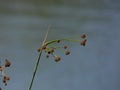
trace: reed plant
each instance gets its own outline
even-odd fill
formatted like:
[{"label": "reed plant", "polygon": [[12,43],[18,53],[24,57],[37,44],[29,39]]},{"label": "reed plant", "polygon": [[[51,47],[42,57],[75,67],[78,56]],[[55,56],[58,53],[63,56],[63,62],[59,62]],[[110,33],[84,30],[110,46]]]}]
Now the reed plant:
[{"label": "reed plant", "polygon": [[[68,50],[68,45],[61,45],[61,42],[65,41],[68,42],[78,42],[81,46],[85,46],[86,44],[87,38],[86,40],[86,36],[87,35],[83,34],[76,36],[65,38],[56,39],[48,41],[47,40],[50,29],[50,25],[49,24],[48,29],[45,36],[41,46],[37,49],[37,50],[39,54],[36,62],[34,68],[31,79],[28,89],[28,90],[32,90],[32,88],[34,81],[36,73],[38,69],[39,63],[41,59],[43,51],[45,52],[46,59],[47,57],[48,59],[51,55],[53,57],[55,62],[59,62],[61,59],[61,57],[55,53],[56,50],[60,48],[64,50],[64,54],[67,55],[69,55],[71,53],[69,49]],[[6,85],[7,85],[7,81],[11,79],[5,74],[5,70],[8,66],[9,68],[11,64],[9,60],[7,59],[6,58],[5,63],[2,67],[2,65],[0,65],[0,71],[2,75],[2,82]],[[58,46],[57,46],[53,44],[58,44]],[[1,87],[0,90],[2,90]]]},{"label": "reed plant", "polygon": [[[45,36],[41,46],[39,47],[37,51],[39,52],[39,55],[36,64],[35,62],[35,67],[33,72],[32,77],[28,90],[32,90],[32,87],[35,76],[39,65],[40,59],[41,61],[42,52],[44,51],[47,59],[48,58],[49,58],[50,55],[53,57],[55,62],[57,62],[61,60],[61,57],[56,54],[55,51],[56,50],[59,48],[61,48],[65,50],[65,55],[69,55],[70,53],[69,49],[68,51],[68,46],[67,45],[61,46],[60,43],[60,42],[64,41],[71,42],[79,42],[81,46],[85,46],[86,44],[87,38],[86,40],[86,35],[84,34],[77,36],[70,37],[66,38],[55,39],[53,40],[47,41],[48,34],[50,30],[50,26],[49,24],[48,29]],[[54,46],[55,43],[58,43],[60,46]]]}]

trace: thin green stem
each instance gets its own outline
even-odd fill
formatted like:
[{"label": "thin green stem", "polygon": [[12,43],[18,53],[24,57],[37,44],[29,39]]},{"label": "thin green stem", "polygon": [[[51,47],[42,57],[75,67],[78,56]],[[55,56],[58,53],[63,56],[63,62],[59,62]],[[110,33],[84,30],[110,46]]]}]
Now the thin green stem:
[{"label": "thin green stem", "polygon": [[58,40],[62,41],[66,41],[75,42],[80,42],[80,40],[72,39],[66,38],[62,38],[64,39],[58,39],[49,41],[44,44],[47,45],[57,42]]},{"label": "thin green stem", "polygon": [[55,42],[57,42],[57,40],[52,40],[45,43],[46,46]]},{"label": "thin green stem", "polygon": [[[37,60],[37,61],[35,65],[34,71],[32,75],[32,80],[31,78],[30,84],[28,90],[31,90],[35,76],[38,68],[41,57],[42,53],[42,51],[41,49]],[[47,39],[49,31],[50,31],[50,26],[49,24],[48,29],[45,36],[41,46],[44,45]]]},{"label": "thin green stem", "polygon": [[59,41],[57,40],[64,41],[70,41],[74,42],[78,42],[80,41],[72,38],[77,38],[81,36],[73,36],[75,37],[71,37],[59,39],[52,40],[45,43],[45,45],[48,45],[54,43]]},{"label": "thin green stem", "polygon": [[42,54],[42,50],[41,50],[38,57],[37,62],[36,62],[33,74],[30,84],[29,88],[27,89],[30,90],[31,90],[33,83],[37,70],[40,60]]}]

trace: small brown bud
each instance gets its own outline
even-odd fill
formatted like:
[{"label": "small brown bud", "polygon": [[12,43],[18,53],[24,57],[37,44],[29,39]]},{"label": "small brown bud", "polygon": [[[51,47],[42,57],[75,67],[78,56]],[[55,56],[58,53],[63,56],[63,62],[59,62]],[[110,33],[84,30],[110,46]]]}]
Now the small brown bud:
[{"label": "small brown bud", "polygon": [[57,40],[57,43],[60,43],[60,40]]},{"label": "small brown bud", "polygon": [[10,78],[6,76],[4,76],[4,80],[10,80]]},{"label": "small brown bud", "polygon": [[50,55],[46,54],[46,58],[49,58],[49,56]]},{"label": "small brown bud", "polygon": [[48,54],[50,54],[54,52],[54,49],[52,47],[48,52]]},{"label": "small brown bud", "polygon": [[83,46],[87,45],[86,44],[87,39],[85,39],[83,40],[79,43]]},{"label": "small brown bud", "polygon": [[81,38],[85,39],[83,38],[86,38],[86,36],[87,35],[83,34],[82,33]]},{"label": "small brown bud", "polygon": [[52,47],[50,51],[52,54],[54,51],[54,49]]},{"label": "small brown bud", "polygon": [[42,49],[46,49],[46,44],[43,44],[42,47]]},{"label": "small brown bud", "polygon": [[3,67],[1,65],[0,67],[0,71],[3,71]]},{"label": "small brown bud", "polygon": [[70,53],[69,49],[68,51],[67,49],[65,52],[65,55],[69,55]]},{"label": "small brown bud", "polygon": [[9,67],[11,64],[6,58],[5,63],[5,67]]},{"label": "small brown bud", "polygon": [[40,52],[41,50],[41,48],[38,48],[37,51]]},{"label": "small brown bud", "polygon": [[57,62],[61,60],[62,59],[58,56],[55,56],[55,61]]},{"label": "small brown bud", "polygon": [[67,47],[68,46],[64,45],[64,49],[67,49]]},{"label": "small brown bud", "polygon": [[6,80],[4,79],[1,81],[4,83],[6,83]]}]

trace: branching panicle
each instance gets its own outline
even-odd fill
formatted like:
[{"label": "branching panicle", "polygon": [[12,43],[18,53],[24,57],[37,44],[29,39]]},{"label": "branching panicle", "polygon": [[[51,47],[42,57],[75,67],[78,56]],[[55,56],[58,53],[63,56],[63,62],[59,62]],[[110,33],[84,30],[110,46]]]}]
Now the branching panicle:
[{"label": "branching panicle", "polygon": [[[6,75],[5,70],[8,66],[9,68],[11,64],[9,60],[7,59],[6,58],[4,65],[0,65],[0,70],[2,78],[2,83],[6,86],[7,85],[7,81],[9,81],[11,79]],[[1,87],[0,90],[2,90]]]},{"label": "branching panicle", "polygon": [[[32,79],[30,83],[30,85],[28,89],[29,90],[31,90],[33,84],[34,78],[36,74],[37,69],[39,64],[40,58],[41,60],[42,51],[44,51],[47,59],[48,58],[49,58],[50,55],[53,56],[55,62],[59,62],[61,59],[61,57],[55,54],[55,52],[58,48],[62,48],[64,51],[65,55],[69,55],[70,53],[70,52],[67,45],[65,45],[63,46],[62,44],[62,47],[60,42],[64,41],[71,42],[80,42],[81,47],[82,46],[85,46],[86,44],[87,38],[86,40],[86,36],[87,35],[83,34],[80,36],[71,37],[67,38],[58,39],[47,41],[48,34],[50,29],[50,25],[49,24],[48,30],[43,41],[42,45],[40,46],[41,47],[36,50],[40,53],[39,54],[37,61],[35,65],[35,68],[33,74]],[[61,46],[57,46],[57,47],[53,44],[58,44]],[[83,40],[79,40],[79,38],[81,39]],[[76,38],[78,39],[75,39]]]},{"label": "branching panicle", "polygon": [[[40,52],[40,50],[44,50],[46,54],[46,58],[49,58],[49,56],[51,53],[54,58],[54,60],[58,62],[59,61],[61,60],[56,59],[56,56],[53,55],[53,51],[54,53],[58,48],[62,48],[65,49],[65,55],[69,55],[70,53],[69,49],[68,51],[68,46],[66,45],[57,47],[53,44],[57,44],[57,42],[60,46],[62,44],[60,42],[64,41],[71,42],[80,42],[81,47],[82,46],[85,46],[86,44],[87,38],[86,40],[86,36],[87,35],[84,34],[80,35],[80,37],[78,36],[71,38],[73,37],[59,39],[52,40],[44,42],[45,43],[41,46],[43,47],[38,48],[38,52]],[[81,39],[80,41],[78,38],[78,37]],[[76,38],[77,38],[77,39],[76,40]],[[50,47],[49,48],[49,46],[50,46]],[[57,57],[57,58],[58,58],[59,57]]]}]

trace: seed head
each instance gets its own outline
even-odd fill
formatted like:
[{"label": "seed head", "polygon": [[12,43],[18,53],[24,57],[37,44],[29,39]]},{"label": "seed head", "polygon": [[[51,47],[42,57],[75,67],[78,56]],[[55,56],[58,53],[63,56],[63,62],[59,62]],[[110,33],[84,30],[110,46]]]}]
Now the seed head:
[{"label": "seed head", "polygon": [[64,49],[67,49],[67,47],[68,46],[64,45]]},{"label": "seed head", "polygon": [[4,77],[3,75],[3,80],[2,81],[5,85],[6,87],[7,83],[7,80],[10,80],[10,78],[5,75]]},{"label": "seed head", "polygon": [[79,43],[83,46],[87,45],[86,44],[87,39],[84,39]]},{"label": "seed head", "polygon": [[60,61],[62,59],[58,56],[55,56],[54,58],[56,62]]},{"label": "seed head", "polygon": [[46,54],[46,58],[49,58],[49,56],[50,55]]},{"label": "seed head", "polygon": [[52,49],[51,47],[50,52],[53,53],[54,51],[53,47]]},{"label": "seed head", "polygon": [[38,48],[37,51],[40,52],[41,50],[41,48]]},{"label": "seed head", "polygon": [[6,80],[4,79],[1,81],[5,84],[6,84]]},{"label": "seed head", "polygon": [[4,76],[4,80],[10,80],[10,78],[6,76]]},{"label": "seed head", "polygon": [[48,51],[48,55],[49,54],[52,52]]},{"label": "seed head", "polygon": [[0,71],[3,71],[3,67],[1,65],[0,67]]},{"label": "seed head", "polygon": [[70,53],[69,49],[68,51],[67,49],[65,52],[65,55],[69,55]]},{"label": "seed head", "polygon": [[46,44],[43,44],[42,47],[42,49],[46,49]]},{"label": "seed head", "polygon": [[5,67],[10,67],[11,63],[6,59],[5,62]]},{"label": "seed head", "polygon": [[57,40],[57,43],[60,43],[60,40]]},{"label": "seed head", "polygon": [[82,33],[81,38],[85,39],[83,38],[86,38],[86,36],[87,35],[83,34]]}]

